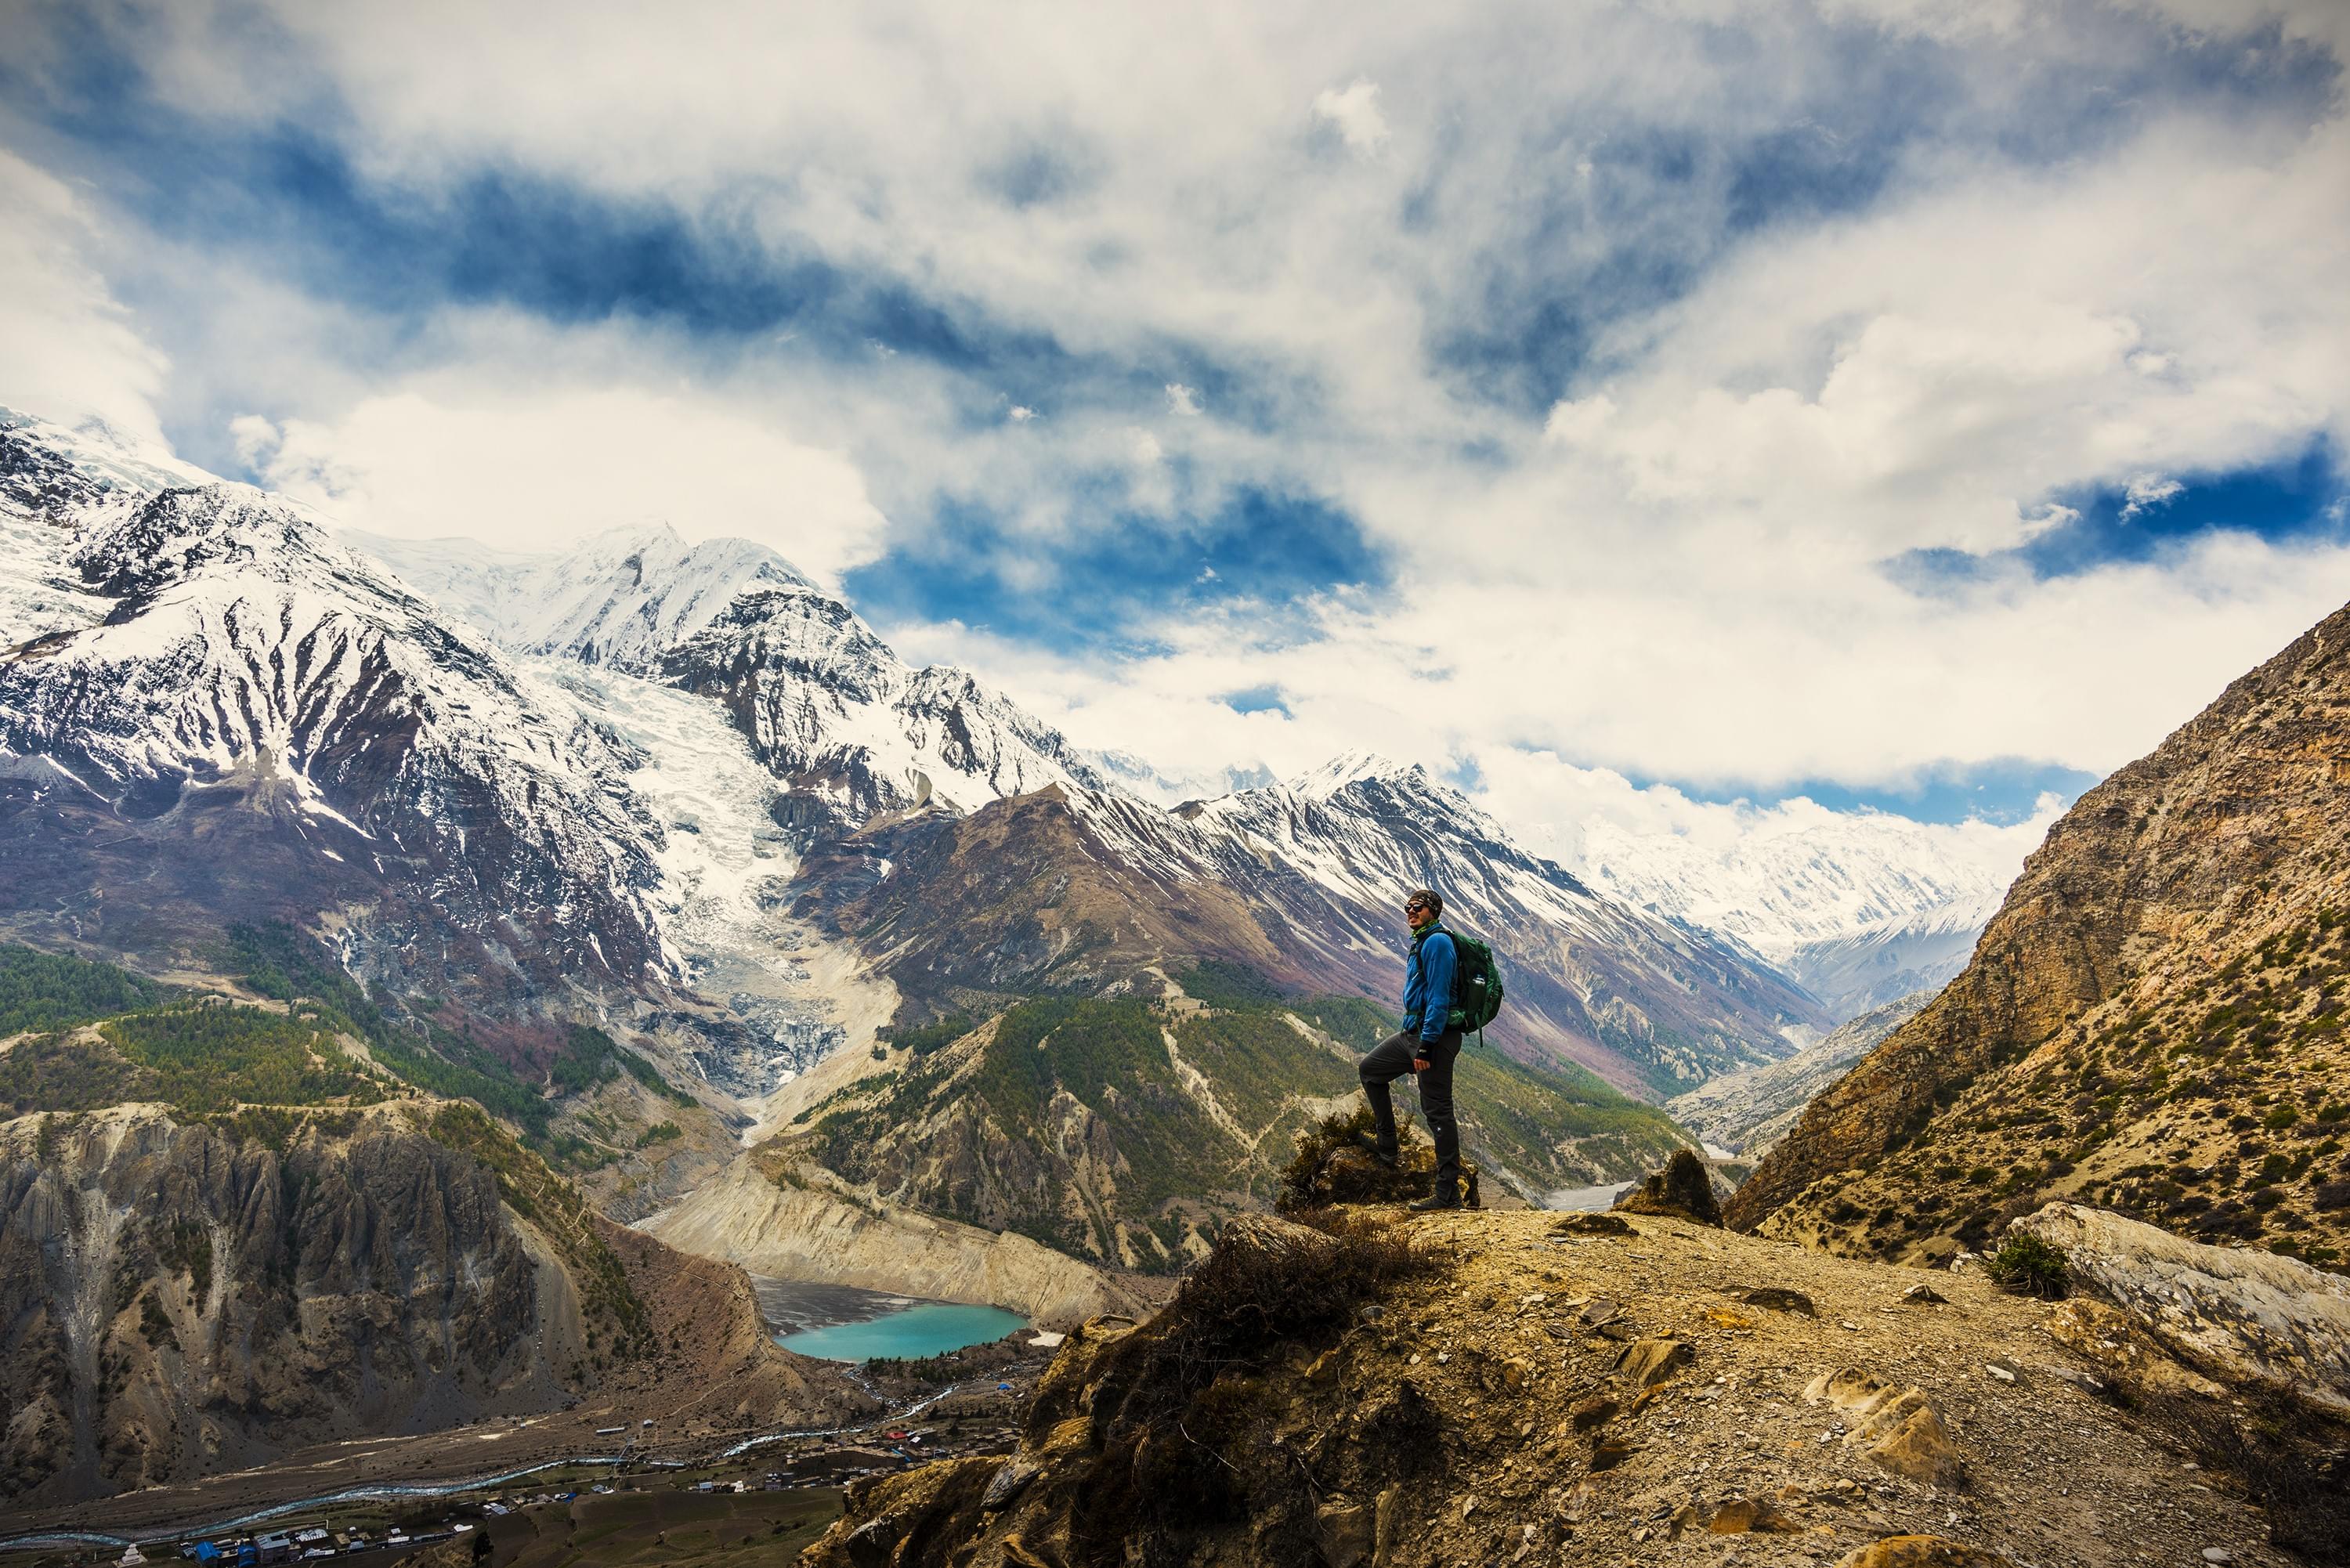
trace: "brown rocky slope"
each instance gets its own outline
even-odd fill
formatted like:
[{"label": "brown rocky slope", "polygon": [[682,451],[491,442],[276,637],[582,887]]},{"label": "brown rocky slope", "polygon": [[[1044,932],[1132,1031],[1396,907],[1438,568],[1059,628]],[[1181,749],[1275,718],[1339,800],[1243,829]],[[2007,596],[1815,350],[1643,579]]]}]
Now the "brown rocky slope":
[{"label": "brown rocky slope", "polygon": [[2156,750],[2084,795],[2027,863],[1963,975],[1813,1103],[1735,1197],[1728,1222],[1844,1251],[1935,1261],[1984,1242],[2011,1219],[2059,1198],[2100,1204],[2204,1240],[2231,1240],[2336,1265],[2350,1250],[2350,1177],[2341,1134],[2350,1120],[2350,1051],[2342,1033],[2350,957],[2350,609],[2345,607],[2241,680]]},{"label": "brown rocky slope", "polygon": [[1166,1311],[1139,1326],[1103,1319],[1072,1338],[1042,1383],[1014,1455],[941,1462],[852,1486],[846,1517],[805,1559],[817,1568],[1083,1568],[1089,1564],[1449,1565],[1561,1561],[1921,1564],[2282,1562],[2262,1510],[2148,1419],[2116,1406],[2106,1363],[2054,1337],[2068,1307],[2002,1293],[1977,1275],[1925,1276],[1661,1218],[1493,1212],[1386,1221],[1361,1211],[1326,1211],[1312,1227],[1255,1218],[1236,1221]]}]

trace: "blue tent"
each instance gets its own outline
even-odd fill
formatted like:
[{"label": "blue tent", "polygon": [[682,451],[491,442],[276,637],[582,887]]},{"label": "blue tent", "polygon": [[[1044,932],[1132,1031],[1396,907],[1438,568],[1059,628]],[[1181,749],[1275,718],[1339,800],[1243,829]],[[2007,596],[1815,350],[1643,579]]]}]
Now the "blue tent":
[{"label": "blue tent", "polygon": [[194,1546],[191,1554],[199,1563],[214,1564],[220,1562],[223,1555],[218,1547],[209,1542],[199,1542]]}]

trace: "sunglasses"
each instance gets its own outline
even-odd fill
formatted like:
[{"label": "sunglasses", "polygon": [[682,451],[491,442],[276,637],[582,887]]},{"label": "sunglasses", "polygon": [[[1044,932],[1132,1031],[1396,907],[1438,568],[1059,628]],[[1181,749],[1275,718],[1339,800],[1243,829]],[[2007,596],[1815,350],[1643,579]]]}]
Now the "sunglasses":
[{"label": "sunglasses", "polygon": [[1416,901],[1408,903],[1404,908],[1406,914],[1421,912],[1430,907],[1424,902]]}]

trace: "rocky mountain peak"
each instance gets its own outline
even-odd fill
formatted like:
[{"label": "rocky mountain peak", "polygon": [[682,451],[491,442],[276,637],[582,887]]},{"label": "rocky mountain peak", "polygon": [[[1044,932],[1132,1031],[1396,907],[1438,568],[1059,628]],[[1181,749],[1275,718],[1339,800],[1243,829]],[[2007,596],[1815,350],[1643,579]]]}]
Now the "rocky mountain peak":
[{"label": "rocky mountain peak", "polygon": [[772,549],[752,541],[724,536],[689,544],[665,521],[608,529],[559,551],[519,552],[492,549],[469,539],[409,540],[350,532],[346,540],[396,570],[402,578],[449,610],[477,624],[511,651],[566,658],[644,675],[655,673],[665,652],[712,625],[743,594],[769,587],[812,588],[809,579]]},{"label": "rocky mountain peak", "polygon": [[1285,782],[1284,787],[1303,800],[1326,801],[1352,786],[1370,782],[1408,788],[1428,788],[1432,783],[1423,764],[1399,763],[1372,750],[1357,748],[1343,752],[1318,767]]}]

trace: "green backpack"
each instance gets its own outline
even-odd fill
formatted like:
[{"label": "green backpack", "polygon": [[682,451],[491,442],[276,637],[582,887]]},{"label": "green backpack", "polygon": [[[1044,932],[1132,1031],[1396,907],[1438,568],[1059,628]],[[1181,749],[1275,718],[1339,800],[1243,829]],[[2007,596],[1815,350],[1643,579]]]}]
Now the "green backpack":
[{"label": "green backpack", "polygon": [[1451,939],[1457,954],[1453,1001],[1448,1015],[1448,1026],[1482,1034],[1482,1028],[1497,1015],[1503,999],[1503,985],[1491,947],[1480,939],[1465,936],[1438,923],[1420,934],[1419,941],[1439,929]]}]

